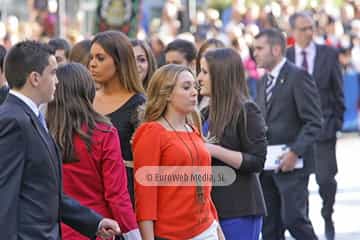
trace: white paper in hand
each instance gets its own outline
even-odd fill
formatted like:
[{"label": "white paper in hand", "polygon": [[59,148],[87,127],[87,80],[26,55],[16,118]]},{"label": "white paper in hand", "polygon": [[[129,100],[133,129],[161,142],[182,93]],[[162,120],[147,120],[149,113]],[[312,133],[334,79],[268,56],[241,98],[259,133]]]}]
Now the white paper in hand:
[{"label": "white paper in hand", "polygon": [[[267,152],[266,159],[264,167],[264,170],[275,170],[279,168],[281,162],[280,157],[290,150],[289,149],[285,144],[281,144],[283,145],[271,145],[267,147]],[[303,168],[303,160],[302,158],[298,158],[297,163],[296,161],[295,169],[299,169]]]}]

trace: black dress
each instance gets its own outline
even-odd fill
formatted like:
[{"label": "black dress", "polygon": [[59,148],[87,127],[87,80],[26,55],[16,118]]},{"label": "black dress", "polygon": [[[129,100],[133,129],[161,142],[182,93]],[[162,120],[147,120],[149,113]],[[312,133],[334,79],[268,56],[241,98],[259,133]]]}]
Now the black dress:
[{"label": "black dress", "polygon": [[[145,96],[142,94],[135,94],[123,105],[119,108],[113,112],[107,115],[110,119],[113,125],[117,128],[120,140],[121,148],[123,159],[128,161],[132,161],[132,150],[130,141],[135,130],[138,125],[138,118],[137,116],[138,112],[137,110],[139,106],[145,103]],[[128,189],[131,199],[133,206],[135,202],[134,199],[134,185],[133,183],[134,179],[133,168],[127,167],[126,168],[128,183]]]}]

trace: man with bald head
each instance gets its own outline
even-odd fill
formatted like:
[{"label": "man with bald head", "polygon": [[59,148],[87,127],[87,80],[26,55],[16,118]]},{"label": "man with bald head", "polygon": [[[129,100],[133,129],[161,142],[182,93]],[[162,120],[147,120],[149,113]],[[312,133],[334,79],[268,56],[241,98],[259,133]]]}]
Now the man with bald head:
[{"label": "man with bald head", "polygon": [[336,132],[341,129],[343,121],[343,114],[345,110],[344,101],[342,77],[341,71],[336,50],[328,46],[315,44],[313,40],[314,28],[314,23],[310,14],[306,12],[296,12],[289,18],[289,22],[295,42],[295,46],[288,49],[287,54],[287,58],[298,66],[304,68],[315,80],[318,87],[320,96],[323,122],[322,130],[316,142],[315,161],[315,171],[317,184],[319,185],[319,193],[323,201],[323,206],[321,212],[325,222],[325,235],[328,240],[334,239],[335,231],[332,216],[337,188],[337,184],[335,177],[337,170],[336,153],[335,155],[336,143]]}]

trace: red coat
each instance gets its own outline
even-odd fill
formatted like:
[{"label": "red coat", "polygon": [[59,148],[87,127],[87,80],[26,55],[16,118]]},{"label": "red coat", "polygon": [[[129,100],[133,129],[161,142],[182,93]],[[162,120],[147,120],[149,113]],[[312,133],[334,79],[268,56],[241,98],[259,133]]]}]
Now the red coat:
[{"label": "red coat", "polygon": [[[63,164],[63,182],[64,192],[78,201],[83,205],[89,207],[105,217],[114,219],[119,223],[122,233],[124,233],[138,228],[135,216],[127,188],[127,178],[122,156],[118,134],[116,128],[103,124],[98,124],[93,133],[90,154],[85,143],[78,135],[74,135],[73,142],[76,156],[80,160],[79,162]],[[63,224],[62,227],[62,236],[64,240],[87,240],[88,238],[84,237],[69,227]]]}]

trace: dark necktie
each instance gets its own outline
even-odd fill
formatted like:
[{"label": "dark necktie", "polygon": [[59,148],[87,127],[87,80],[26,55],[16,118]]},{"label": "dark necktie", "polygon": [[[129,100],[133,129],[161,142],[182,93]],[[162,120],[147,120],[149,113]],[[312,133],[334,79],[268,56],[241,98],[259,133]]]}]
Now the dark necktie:
[{"label": "dark necktie", "polygon": [[307,71],[308,71],[308,64],[307,57],[307,53],[304,49],[301,53],[303,57],[302,67]]},{"label": "dark necktie", "polygon": [[275,80],[273,75],[272,77],[272,75],[268,73],[266,79],[266,104],[268,104],[272,96],[272,91],[275,85]]},{"label": "dark necktie", "polygon": [[48,130],[46,122],[44,116],[41,112],[39,112],[38,119],[41,124],[46,131],[48,132]]}]

